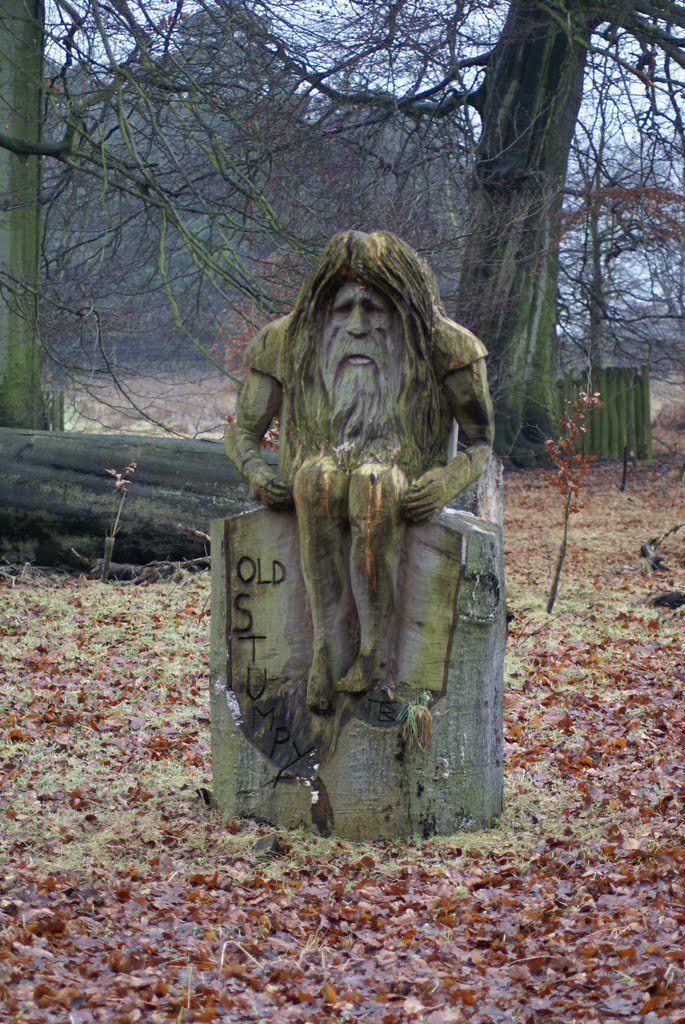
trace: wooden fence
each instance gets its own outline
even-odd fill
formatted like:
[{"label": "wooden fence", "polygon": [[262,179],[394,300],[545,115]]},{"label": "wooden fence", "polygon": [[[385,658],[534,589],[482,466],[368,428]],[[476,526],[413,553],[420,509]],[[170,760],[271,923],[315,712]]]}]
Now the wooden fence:
[{"label": "wooden fence", "polygon": [[573,401],[581,391],[599,393],[602,400],[602,407],[591,411],[584,436],[583,454],[591,454],[601,458],[621,459],[627,451],[628,457],[652,461],[652,444],[649,367],[645,365],[641,369],[618,367],[594,368],[588,386],[588,378],[575,373],[567,374],[560,384],[563,399]]}]

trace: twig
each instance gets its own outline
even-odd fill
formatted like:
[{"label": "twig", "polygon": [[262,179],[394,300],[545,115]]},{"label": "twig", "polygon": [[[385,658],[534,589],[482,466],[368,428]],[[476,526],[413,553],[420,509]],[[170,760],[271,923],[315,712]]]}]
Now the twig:
[{"label": "twig", "polygon": [[71,554],[82,564],[89,566],[92,570],[93,564],[92,559],[88,559],[75,549],[72,547],[70,550]]},{"label": "twig", "polygon": [[677,532],[685,526],[685,522],[683,523],[677,524],[671,528],[659,537],[653,539],[648,542],[655,551],[666,538]]},{"label": "twig", "polygon": [[263,965],[244,948],[240,943],[235,940],[232,940],[234,945],[247,957],[255,964],[262,973],[265,973]]},{"label": "twig", "polygon": [[545,447],[556,471],[549,478],[550,483],[562,495],[564,512],[562,539],[546,608],[547,614],[551,614],[555,603],[562,571],[567,552],[570,515],[582,509],[583,505],[578,496],[593,457],[583,454],[581,442],[585,429],[585,422],[591,410],[602,405],[598,392],[591,395],[581,392],[574,402],[566,402],[567,412],[559,421],[561,435],[557,440],[549,439],[545,440]]},{"label": "twig", "polygon": [[115,517],[106,534],[100,579],[106,583],[110,574],[111,562],[115,538],[119,530],[123,506],[132,482],[130,476],[135,472],[137,465],[134,460],[121,470],[107,469],[106,473],[115,478],[115,492],[120,495]]},{"label": "twig", "polygon": [[654,571],[669,571],[669,567],[665,563],[664,556],[658,553],[658,549],[667,538],[685,527],[685,523],[680,523],[672,527],[660,536],[651,539],[643,544],[640,549],[642,555]]},{"label": "twig", "polygon": [[209,542],[211,541],[210,535],[203,531],[195,528],[190,527],[180,523],[176,523],[176,528],[187,534]]}]

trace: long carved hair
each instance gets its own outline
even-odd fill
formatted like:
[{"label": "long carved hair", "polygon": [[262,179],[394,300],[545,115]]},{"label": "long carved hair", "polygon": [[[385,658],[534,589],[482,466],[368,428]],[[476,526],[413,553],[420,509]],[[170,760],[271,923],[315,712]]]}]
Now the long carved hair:
[{"label": "long carved hair", "polygon": [[345,283],[356,282],[372,288],[385,297],[394,310],[401,328],[407,365],[402,377],[395,418],[400,447],[392,459],[412,477],[444,458],[448,419],[446,405],[433,368],[433,329],[436,316],[443,312],[434,276],[426,263],[413,249],[392,233],[346,231],[334,235],[318,258],[301,287],[289,325],[286,348],[288,362],[287,376],[291,384],[288,436],[293,464],[296,468],[308,455],[331,449],[340,440],[334,436],[326,392],[321,376],[322,340],[324,324],[335,294]]}]

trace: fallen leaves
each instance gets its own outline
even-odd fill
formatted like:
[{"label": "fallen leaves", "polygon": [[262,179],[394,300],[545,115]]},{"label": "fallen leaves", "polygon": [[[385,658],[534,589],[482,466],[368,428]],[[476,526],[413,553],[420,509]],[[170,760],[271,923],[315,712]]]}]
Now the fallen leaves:
[{"label": "fallen leaves", "polygon": [[[512,603],[505,727],[507,806],[501,825],[489,832],[423,841],[357,845],[276,832],[249,822],[222,823],[211,808],[207,700],[207,579],[197,577],[182,587],[151,583],[135,589],[74,580],[15,581],[0,618],[0,855],[0,991],[8,1021],[112,1024],[219,1021],[294,1022],[364,1021],[373,1024],[460,1024],[566,1022],[685,1023],[685,902],[683,630],[678,612],[638,605],[645,577],[611,568],[625,562],[646,516],[655,514],[668,482],[645,470],[639,517],[627,525],[613,490],[612,467],[595,467],[588,478],[588,506],[579,516],[556,617],[540,611],[554,554],[553,536],[544,561],[548,492],[535,473],[509,478],[509,580],[526,605]],[[684,561],[671,551],[669,587],[683,589]]]}]

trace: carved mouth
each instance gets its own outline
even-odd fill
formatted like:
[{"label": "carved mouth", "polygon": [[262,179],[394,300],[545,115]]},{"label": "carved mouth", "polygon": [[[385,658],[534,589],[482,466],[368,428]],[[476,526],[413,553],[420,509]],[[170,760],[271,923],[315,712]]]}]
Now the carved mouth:
[{"label": "carved mouth", "polygon": [[375,365],[374,360],[368,356],[360,354],[352,354],[346,357],[346,362],[354,366],[370,366]]}]

